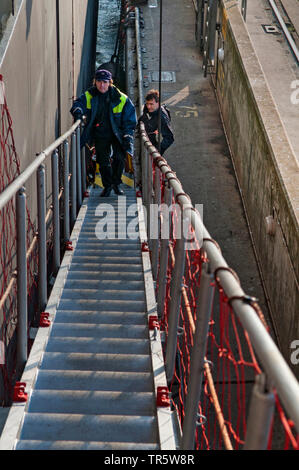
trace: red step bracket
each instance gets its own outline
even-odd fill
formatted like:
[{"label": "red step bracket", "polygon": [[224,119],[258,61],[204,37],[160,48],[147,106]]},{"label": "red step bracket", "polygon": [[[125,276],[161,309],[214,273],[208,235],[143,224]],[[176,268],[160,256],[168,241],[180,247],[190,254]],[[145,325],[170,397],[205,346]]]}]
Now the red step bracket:
[{"label": "red step bracket", "polygon": [[72,245],[72,241],[67,240],[65,243],[65,250],[68,251],[73,251],[74,249]]},{"label": "red step bracket", "polygon": [[16,382],[13,393],[13,402],[26,402],[28,398],[28,394],[25,391],[26,383],[24,382]]},{"label": "red step bracket", "polygon": [[149,315],[148,322],[149,326],[149,330],[154,330],[155,328],[159,329],[160,327],[158,319],[158,317],[154,315],[150,316]]},{"label": "red step bracket", "polygon": [[157,387],[157,399],[156,401],[157,407],[170,407],[170,403],[169,392],[168,387],[163,387],[159,386],[161,387]]},{"label": "red step bracket", "polygon": [[149,247],[147,242],[143,242],[142,244],[141,251],[143,252],[147,252],[151,251],[149,249]]},{"label": "red step bracket", "polygon": [[49,313],[45,312],[42,312],[40,315],[40,321],[39,326],[43,328],[49,327],[51,323],[51,321],[49,319]]}]

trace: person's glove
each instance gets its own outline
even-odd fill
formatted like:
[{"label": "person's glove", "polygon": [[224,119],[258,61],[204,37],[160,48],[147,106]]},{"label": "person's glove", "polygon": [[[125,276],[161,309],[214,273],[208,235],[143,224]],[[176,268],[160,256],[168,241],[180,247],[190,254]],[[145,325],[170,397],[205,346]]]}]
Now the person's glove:
[{"label": "person's glove", "polygon": [[133,137],[129,135],[125,135],[124,137],[123,135],[123,140],[122,144],[124,151],[132,155],[133,143]]}]

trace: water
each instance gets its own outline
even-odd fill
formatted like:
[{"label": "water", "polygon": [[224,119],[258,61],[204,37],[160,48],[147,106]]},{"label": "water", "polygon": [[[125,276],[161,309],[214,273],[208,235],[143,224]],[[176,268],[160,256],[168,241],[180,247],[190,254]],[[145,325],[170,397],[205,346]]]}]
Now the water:
[{"label": "water", "polygon": [[114,52],[115,44],[117,37],[118,28],[120,17],[121,0],[99,0],[98,27],[97,35],[96,58],[96,65],[97,67],[105,62],[109,62]]}]

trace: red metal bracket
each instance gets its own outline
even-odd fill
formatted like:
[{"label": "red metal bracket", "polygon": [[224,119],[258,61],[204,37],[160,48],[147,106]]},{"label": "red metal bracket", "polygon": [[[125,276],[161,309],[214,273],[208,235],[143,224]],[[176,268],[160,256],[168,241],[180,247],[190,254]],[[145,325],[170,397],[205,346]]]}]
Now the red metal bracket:
[{"label": "red metal bracket", "polygon": [[154,330],[155,328],[159,329],[160,327],[158,319],[158,317],[154,315],[150,316],[149,316],[148,320],[149,324],[149,330]]},{"label": "red metal bracket", "polygon": [[67,240],[65,243],[65,250],[68,251],[73,251],[74,249],[72,245],[72,241]]},{"label": "red metal bracket", "polygon": [[28,394],[25,391],[26,383],[24,382],[16,382],[13,393],[13,402],[26,402],[28,398]]},{"label": "red metal bracket", "polygon": [[149,247],[147,242],[143,242],[142,244],[141,251],[143,252],[147,252],[151,251],[149,249]]},{"label": "red metal bracket", "polygon": [[170,403],[169,392],[168,387],[157,387],[157,402],[156,400],[157,407],[170,407]]},{"label": "red metal bracket", "polygon": [[137,190],[136,193],[136,197],[142,197],[142,193],[141,190]]},{"label": "red metal bracket", "polygon": [[85,191],[83,195],[84,199],[86,196],[88,198],[90,195],[89,191]]},{"label": "red metal bracket", "polygon": [[42,312],[40,315],[40,321],[39,326],[43,328],[49,327],[51,323],[51,321],[49,319],[49,313],[45,312]]}]

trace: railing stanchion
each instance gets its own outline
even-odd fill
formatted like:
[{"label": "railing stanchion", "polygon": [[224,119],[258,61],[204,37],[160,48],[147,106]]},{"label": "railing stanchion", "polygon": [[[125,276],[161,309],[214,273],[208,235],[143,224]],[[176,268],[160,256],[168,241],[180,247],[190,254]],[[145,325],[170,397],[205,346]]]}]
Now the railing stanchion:
[{"label": "railing stanchion", "polygon": [[275,399],[274,395],[271,391],[267,390],[265,374],[258,374],[255,379],[255,384],[253,388],[252,393],[247,421],[246,439],[245,440],[244,450],[266,450],[269,441],[269,437],[275,405]]},{"label": "railing stanchion", "polygon": [[39,313],[45,309],[47,302],[47,262],[46,239],[46,199],[45,176],[45,165],[41,164],[37,171],[37,187],[38,221],[38,257],[39,261],[38,266],[38,283]]},{"label": "railing stanchion", "polygon": [[153,189],[152,158],[151,154],[147,151],[147,229],[148,243],[151,250],[152,248],[152,243],[150,235],[151,229],[151,208],[153,199],[152,197]]},{"label": "railing stanchion", "polygon": [[193,450],[194,446],[197,421],[198,406],[200,399],[205,358],[206,352],[209,327],[213,302],[214,292],[213,276],[203,268],[202,271],[198,296],[198,301],[196,317],[196,322],[193,345],[190,363],[190,370],[188,386],[188,391],[186,403],[181,449]]},{"label": "railing stanchion", "polygon": [[26,193],[25,188],[21,188],[16,195],[16,213],[17,235],[17,316],[18,314],[17,323],[17,369],[19,374],[23,369],[27,360],[27,328],[28,318],[27,295],[27,263],[26,254],[27,250],[26,215]]},{"label": "railing stanchion", "polygon": [[158,167],[155,167],[154,193],[154,203],[155,205],[152,212],[154,216],[154,220],[152,220],[151,225],[153,229],[154,235],[152,242],[152,272],[154,281],[156,281],[158,274],[159,256],[160,234],[160,216],[161,194],[161,190],[160,171]]},{"label": "railing stanchion", "polygon": [[52,155],[52,186],[53,220],[53,239],[54,237],[53,246],[53,272],[55,276],[60,266],[60,229],[59,206],[59,188],[58,165],[58,152],[59,151],[55,150]]},{"label": "railing stanchion", "polygon": [[82,203],[82,167],[81,152],[80,135],[81,137],[80,127],[80,125],[76,130],[76,144],[77,174],[77,193],[78,207],[81,207]]},{"label": "railing stanchion", "polygon": [[167,278],[167,274],[169,251],[170,225],[170,215],[169,208],[172,203],[172,187],[171,189],[166,181],[164,191],[164,208],[161,214],[161,243],[160,264],[158,281],[157,304],[158,314],[161,319],[164,311],[164,306],[166,290]]},{"label": "railing stanchion", "polygon": [[64,179],[64,241],[65,241],[69,240],[70,236],[70,219],[69,196],[69,144],[67,140],[64,143],[64,175],[63,173]]},{"label": "railing stanchion", "polygon": [[77,182],[76,161],[76,136],[75,131],[72,135],[71,142],[71,174],[72,172],[71,181],[71,229],[72,229],[76,219],[77,215]]},{"label": "railing stanchion", "polygon": [[181,232],[177,239],[175,247],[175,262],[170,289],[170,301],[168,321],[168,334],[166,350],[166,360],[165,358],[166,375],[168,383],[171,381],[174,373],[176,352],[177,348],[177,338],[179,322],[179,316],[181,301],[182,288],[185,263],[185,242],[183,226],[184,226],[184,213],[182,208],[181,213]]},{"label": "railing stanchion", "polygon": [[81,157],[82,161],[82,189],[84,196],[85,194],[87,189],[86,178],[86,149],[85,145],[82,149]]}]

